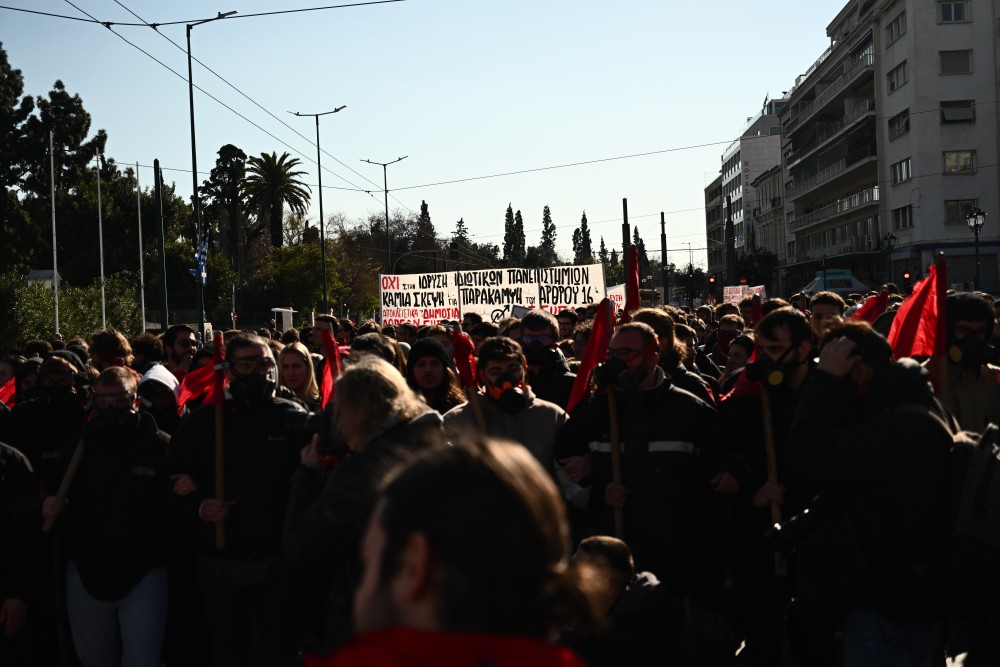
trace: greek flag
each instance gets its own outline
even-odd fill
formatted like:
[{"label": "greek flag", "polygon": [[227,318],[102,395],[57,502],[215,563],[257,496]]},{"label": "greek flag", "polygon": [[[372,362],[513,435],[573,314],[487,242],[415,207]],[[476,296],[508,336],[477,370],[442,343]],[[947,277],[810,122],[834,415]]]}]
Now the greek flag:
[{"label": "greek flag", "polygon": [[195,267],[190,269],[189,272],[201,286],[205,286],[207,277],[206,265],[208,249],[208,244],[207,239],[204,241],[196,241],[196,251],[194,256],[195,262]]}]

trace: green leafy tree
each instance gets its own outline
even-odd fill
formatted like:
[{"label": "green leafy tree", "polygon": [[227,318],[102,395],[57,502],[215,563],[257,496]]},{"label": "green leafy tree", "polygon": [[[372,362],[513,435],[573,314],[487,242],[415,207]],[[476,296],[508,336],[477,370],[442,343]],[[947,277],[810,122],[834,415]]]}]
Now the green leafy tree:
[{"label": "green leafy tree", "polygon": [[240,282],[247,282],[247,265],[257,265],[247,255],[252,243],[264,234],[265,226],[249,219],[247,215],[252,209],[248,201],[245,185],[247,155],[242,150],[230,143],[220,147],[215,166],[200,188],[200,195],[206,201],[202,208],[203,225],[212,232],[215,249],[224,255],[236,269]]},{"label": "green leafy tree", "polygon": [[584,211],[581,218],[580,226],[574,230],[573,239],[574,264],[589,264],[594,262],[591,236],[585,211]]},{"label": "green leafy tree", "polygon": [[556,252],[556,228],[552,220],[551,212],[549,206],[545,205],[543,209],[542,222],[541,242],[537,249],[537,261],[539,267],[547,267],[555,265],[558,260]]},{"label": "green leafy tree", "polygon": [[649,275],[650,263],[646,250],[645,244],[641,237],[637,226],[633,228],[633,244],[636,246],[637,250],[639,270],[641,276],[645,276]]},{"label": "green leafy tree", "polygon": [[523,219],[520,210],[516,210],[514,218],[515,246],[514,247],[514,266],[519,266],[524,264],[526,255],[526,240]]},{"label": "green leafy tree", "polygon": [[758,249],[741,254],[737,259],[736,266],[737,272],[740,278],[746,278],[748,285],[765,285],[770,293],[774,284],[774,277],[779,261],[776,255],[765,248],[756,248]]},{"label": "green leafy tree", "polygon": [[246,169],[245,188],[248,204],[268,225],[271,247],[282,247],[284,241],[282,232],[285,205],[294,214],[304,214],[309,206],[311,189],[300,177],[307,172],[296,169],[302,164],[300,160],[285,152],[278,158],[276,151],[246,158]]},{"label": "green leafy tree", "polygon": [[517,234],[515,228],[514,213],[511,204],[508,204],[505,216],[503,250],[503,262],[509,266],[516,266],[516,261]]},{"label": "green leafy tree", "polygon": [[428,272],[435,269],[438,255],[444,256],[444,252],[438,242],[435,228],[431,219],[426,201],[422,201],[419,215],[417,218],[413,236],[409,266],[411,271],[420,272]]},{"label": "green leafy tree", "polygon": [[600,243],[599,259],[602,264],[609,264],[609,254],[602,235]]}]

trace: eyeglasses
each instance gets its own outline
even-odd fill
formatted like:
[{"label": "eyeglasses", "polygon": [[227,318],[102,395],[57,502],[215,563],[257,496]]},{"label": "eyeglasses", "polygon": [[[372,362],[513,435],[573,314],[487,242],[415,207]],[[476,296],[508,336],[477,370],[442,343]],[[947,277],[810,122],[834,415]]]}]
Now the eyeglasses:
[{"label": "eyeglasses", "polygon": [[130,404],[135,398],[135,394],[124,391],[111,393],[95,393],[93,397],[94,404],[98,406],[112,405],[125,402]]},{"label": "eyeglasses", "polygon": [[525,344],[530,344],[535,341],[537,341],[543,345],[548,346],[552,344],[554,338],[549,334],[528,334],[526,333],[522,335],[522,342]]},{"label": "eyeglasses", "polygon": [[263,374],[270,371],[273,367],[274,363],[272,359],[268,357],[258,356],[245,357],[235,358],[230,361],[230,367],[233,372],[239,375]]},{"label": "eyeglasses", "polygon": [[608,358],[616,357],[621,360],[626,361],[635,355],[643,353],[645,350],[638,350],[630,348],[608,348]]}]

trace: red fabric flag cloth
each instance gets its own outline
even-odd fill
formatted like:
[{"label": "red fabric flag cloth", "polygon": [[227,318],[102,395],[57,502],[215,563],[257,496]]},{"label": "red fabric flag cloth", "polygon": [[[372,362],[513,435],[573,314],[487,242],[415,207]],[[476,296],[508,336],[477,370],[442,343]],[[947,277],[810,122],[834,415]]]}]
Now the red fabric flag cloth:
[{"label": "red fabric flag cloth", "polygon": [[324,327],[321,331],[322,342],[326,353],[326,360],[324,366],[321,390],[322,400],[321,406],[325,408],[335,397],[335,381],[342,371],[342,367],[340,351],[331,331]]},{"label": "red fabric flag cloth", "polygon": [[638,260],[638,250],[636,246],[630,244],[626,260],[626,301],[619,321],[620,325],[629,322],[631,318],[631,313],[637,310],[641,307],[640,293],[640,280]]},{"label": "red fabric flag cloth", "polygon": [[451,337],[454,350],[454,356],[457,369],[464,387],[477,387],[477,380],[474,344],[469,335],[463,332],[452,332]]},{"label": "red fabric flag cloth", "polygon": [[213,338],[213,358],[212,362],[192,371],[185,373],[180,386],[180,392],[178,400],[178,413],[182,412],[184,406],[188,401],[204,395],[202,406],[215,405],[225,400],[225,352],[221,330],[217,331]]},{"label": "red fabric flag cloth", "polygon": [[588,394],[590,375],[594,367],[605,360],[612,335],[612,320],[614,307],[611,301],[605,297],[599,305],[591,332],[585,347],[581,363],[576,373],[576,378],[567,405],[567,412],[571,412],[584,398]]},{"label": "red fabric flag cloth", "polygon": [[947,264],[942,260],[935,266],[931,266],[927,277],[915,286],[912,294],[901,306],[897,312],[889,333],[888,339],[896,358],[943,355],[947,344],[946,314]]},{"label": "red fabric flag cloth", "polygon": [[[748,378],[745,369],[738,377],[732,389],[727,393],[719,397],[719,403],[724,402],[731,398],[736,398],[750,396],[755,396],[760,394],[760,383]],[[758,351],[755,347],[748,360],[747,365],[754,363],[758,357]]]},{"label": "red fabric flag cloth", "polygon": [[0,386],[0,401],[10,408],[14,407],[15,403],[15,378],[11,377],[3,386]]},{"label": "red fabric flag cloth", "polygon": [[884,313],[887,307],[888,294],[888,290],[883,290],[876,296],[870,297],[854,314],[851,319],[867,321],[872,325],[880,315]]}]

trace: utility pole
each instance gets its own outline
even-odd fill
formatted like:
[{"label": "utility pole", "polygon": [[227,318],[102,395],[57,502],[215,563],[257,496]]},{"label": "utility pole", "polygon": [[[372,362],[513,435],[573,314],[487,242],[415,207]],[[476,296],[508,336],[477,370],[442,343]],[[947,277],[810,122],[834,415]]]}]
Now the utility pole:
[{"label": "utility pole", "polygon": [[[192,196],[195,219],[196,243],[195,252],[198,253],[200,249],[197,245],[200,241],[202,230],[201,220],[200,201],[198,194],[198,177],[193,87],[192,59],[191,54],[191,32],[194,27],[213,21],[226,18],[238,12],[234,10],[225,13],[219,12],[216,17],[192,23],[186,25],[189,96],[189,108],[192,160],[192,177],[193,185]],[[204,285],[204,278],[200,275],[195,276],[197,307],[199,318],[199,331],[203,339],[205,334]]]},{"label": "utility pole", "polygon": [[366,159],[360,160],[370,164],[382,166],[384,174],[385,215],[386,238],[387,246],[387,259],[386,267],[387,271],[391,265],[391,243],[389,227],[388,189],[387,184],[387,166],[399,162],[409,156],[403,156],[392,161],[384,163],[376,162]]},{"label": "utility pole", "polygon": [[661,211],[661,265],[663,296],[663,305],[670,304],[669,293],[669,274],[667,256],[667,246],[665,230],[665,213]]},{"label": "utility pole", "polygon": [[294,112],[295,116],[315,116],[316,132],[317,162],[319,210],[319,221],[320,231],[322,276],[323,292],[322,309],[324,314],[329,314],[327,268],[325,234],[325,221],[323,209],[322,173],[321,164],[320,133],[319,117],[325,115],[334,114],[344,109],[347,105],[343,105],[331,111],[310,114],[306,113]]},{"label": "utility pole", "polygon": [[168,324],[167,279],[165,252],[165,237],[162,204],[162,177],[158,159],[154,159],[154,188],[156,204],[155,208],[157,216],[158,236],[158,247],[160,262],[161,303],[160,312],[160,327],[162,331],[166,331]]}]

